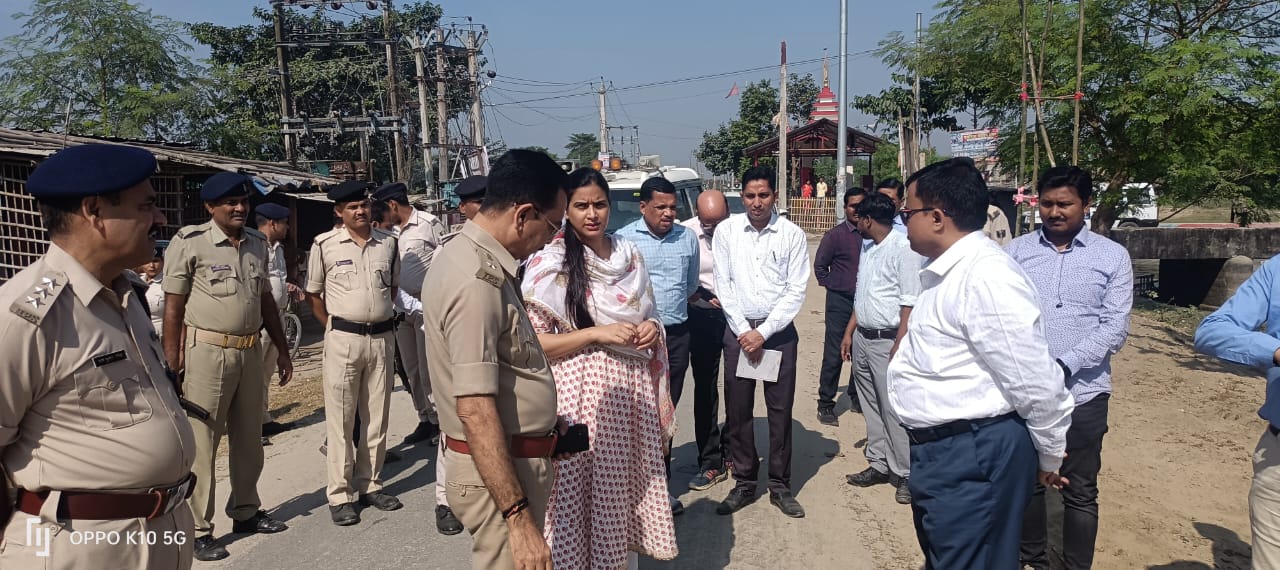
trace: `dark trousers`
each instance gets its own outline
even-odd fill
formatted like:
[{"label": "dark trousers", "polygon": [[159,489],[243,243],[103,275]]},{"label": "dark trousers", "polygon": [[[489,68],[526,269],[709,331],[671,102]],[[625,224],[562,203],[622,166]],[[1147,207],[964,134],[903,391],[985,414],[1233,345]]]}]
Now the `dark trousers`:
[{"label": "dark trousers", "polygon": [[[825,336],[822,362],[820,371],[818,408],[834,407],[843,366],[840,349],[845,329],[853,312],[854,298],[852,294],[828,290],[826,294],[825,311]],[[851,379],[848,391],[851,401],[857,401],[858,397]]]},{"label": "dark trousers", "polygon": [[[763,382],[769,429],[769,490],[774,491],[789,491],[792,449],[792,411],[795,389],[796,361],[799,339],[794,325],[789,325],[765,341],[763,348],[781,351],[781,363],[777,382]],[[726,425],[729,445],[728,450],[737,487],[755,491],[758,469],[754,432],[754,401],[756,381],[735,376],[739,359],[745,357],[732,330],[726,327],[724,342]]]},{"label": "dark trousers", "polygon": [[694,427],[700,472],[710,469],[724,470],[724,439],[727,432],[720,429],[719,418],[719,378],[721,357],[724,349],[725,319],[723,311],[718,309],[705,309],[689,306],[690,356],[694,386]]},{"label": "dark trousers", "polygon": [[927,443],[910,445],[911,476],[908,481],[917,536],[925,557],[927,570],[1019,570],[1019,547],[1024,513],[1035,484],[1038,460],[1030,435],[1022,419],[1014,416],[960,434]]},{"label": "dark trousers", "polygon": [[[1107,421],[1109,404],[1109,394],[1102,394],[1075,408],[1067,435],[1067,454],[1059,473],[1071,483],[1061,489],[1063,508],[1063,557],[1066,570],[1088,569],[1092,567],[1099,519],[1097,478],[1101,467],[1101,453],[1104,434],[1108,431]],[[1027,509],[1022,530],[1021,561],[1038,570],[1047,570],[1049,566],[1046,554],[1048,537],[1044,486],[1037,485]]]},{"label": "dark trousers", "polygon": [[665,326],[667,350],[668,356],[671,399],[674,405],[678,405],[683,391],[684,381],[690,362],[690,353],[691,333],[687,322],[669,326]]}]

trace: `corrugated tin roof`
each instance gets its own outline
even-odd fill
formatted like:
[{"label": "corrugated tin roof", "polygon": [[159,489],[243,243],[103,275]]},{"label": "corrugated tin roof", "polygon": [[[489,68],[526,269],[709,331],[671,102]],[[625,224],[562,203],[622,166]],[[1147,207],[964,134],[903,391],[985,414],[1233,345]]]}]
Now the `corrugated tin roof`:
[{"label": "corrugated tin roof", "polygon": [[277,187],[292,184],[295,188],[302,187],[305,181],[313,187],[338,183],[340,179],[298,170],[285,163],[261,161],[228,157],[196,149],[186,144],[136,140],[104,137],[90,137],[6,128],[0,128],[0,152],[40,157],[46,157],[67,146],[95,143],[112,143],[144,148],[155,154],[159,160],[179,163],[225,171],[239,172],[253,176],[273,190]]}]

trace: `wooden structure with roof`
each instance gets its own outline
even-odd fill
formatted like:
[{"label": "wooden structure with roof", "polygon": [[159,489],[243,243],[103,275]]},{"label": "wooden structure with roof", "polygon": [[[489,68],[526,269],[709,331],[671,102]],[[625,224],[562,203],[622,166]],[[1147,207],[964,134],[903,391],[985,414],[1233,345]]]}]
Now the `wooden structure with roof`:
[{"label": "wooden structure with roof", "polygon": [[231,158],[199,150],[189,145],[121,139],[74,136],[45,132],[0,128],[0,285],[38,259],[48,248],[48,238],[34,199],[25,190],[25,183],[29,175],[41,161],[64,147],[94,143],[110,143],[145,148],[157,157],[159,169],[150,181],[157,192],[157,205],[168,221],[160,230],[160,239],[170,239],[182,226],[206,222],[210,218],[199,198],[200,187],[209,176],[220,171],[240,172],[252,176],[264,189],[250,200],[253,206],[269,200],[289,207],[296,223],[291,225],[291,246],[305,246],[317,235],[332,228],[332,205],[319,191],[322,186],[339,182],[337,178],[317,175],[293,169],[288,164]]}]

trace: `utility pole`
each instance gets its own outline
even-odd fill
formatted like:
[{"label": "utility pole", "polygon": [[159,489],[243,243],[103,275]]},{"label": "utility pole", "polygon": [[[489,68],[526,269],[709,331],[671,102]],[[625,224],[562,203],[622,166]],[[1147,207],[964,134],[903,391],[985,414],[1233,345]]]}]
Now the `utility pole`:
[{"label": "utility pole", "polygon": [[847,17],[848,0],[840,0],[840,22],[838,91],[836,99],[839,103],[838,114],[837,159],[837,169],[834,194],[837,198],[835,209],[837,222],[845,222],[845,214],[843,206],[847,189],[847,157],[848,153],[847,128],[846,72],[847,56],[847,38],[848,34]]},{"label": "utility pole", "polygon": [[912,156],[913,162],[912,174],[924,166],[924,147],[920,145],[925,142],[922,126],[922,118],[920,100],[920,62],[922,27],[922,12],[916,12],[916,21],[915,64],[915,74],[913,90],[913,136],[917,141],[915,150],[916,156]]},{"label": "utility pole", "polygon": [[[274,7],[274,32],[276,45],[278,72],[280,92],[281,117],[293,117],[293,107],[291,94],[289,86],[288,58],[284,44],[284,16],[283,5],[276,3]],[[286,159],[290,165],[297,166],[297,152],[295,139],[290,133],[284,133],[283,137]]]},{"label": "utility pole", "polygon": [[602,76],[600,85],[597,91],[598,97],[600,132],[599,138],[600,144],[600,153],[608,153],[608,131],[606,111],[606,92],[607,88]]},{"label": "utility pole", "polygon": [[[384,0],[383,5],[384,34],[387,63],[387,79],[390,108],[390,115],[397,117],[397,127],[403,124],[403,115],[399,100],[399,87],[397,79],[396,43],[393,37],[393,26],[392,22],[393,4],[392,0]],[[410,174],[406,164],[401,128],[397,129],[393,132],[394,154],[393,176],[396,180],[405,181],[409,179]]]},{"label": "utility pole", "polygon": [[434,184],[434,178],[431,167],[429,133],[430,133],[427,100],[427,87],[423,48],[423,44],[418,37],[410,37],[409,41],[415,57],[416,73],[416,80],[418,88],[418,93],[420,128],[420,139],[422,147],[425,183],[428,198],[435,197]]},{"label": "utility pole", "polygon": [[487,29],[478,37],[474,31],[467,31],[466,46],[468,58],[468,66],[470,78],[471,98],[472,102],[471,107],[472,145],[483,148],[484,144],[483,135],[483,127],[481,102],[479,94],[479,75],[477,59],[478,50],[487,37]]},{"label": "utility pole", "polygon": [[1079,0],[1079,26],[1077,42],[1076,65],[1076,89],[1074,95],[1074,123],[1072,165],[1078,165],[1079,161],[1081,99],[1083,95],[1082,69],[1083,42],[1085,27],[1085,0]]},{"label": "utility pole", "polygon": [[779,167],[777,171],[779,191],[779,209],[783,211],[787,210],[788,188],[788,174],[789,164],[787,142],[789,120],[787,116],[787,68],[786,43],[784,40],[781,44],[781,86],[778,118],[779,132]]},{"label": "utility pole", "polygon": [[438,142],[437,154],[439,163],[438,181],[442,183],[451,178],[447,142],[448,137],[447,120],[444,51],[446,36],[443,28],[437,28],[435,32],[437,41],[435,57],[436,71],[437,138]]}]

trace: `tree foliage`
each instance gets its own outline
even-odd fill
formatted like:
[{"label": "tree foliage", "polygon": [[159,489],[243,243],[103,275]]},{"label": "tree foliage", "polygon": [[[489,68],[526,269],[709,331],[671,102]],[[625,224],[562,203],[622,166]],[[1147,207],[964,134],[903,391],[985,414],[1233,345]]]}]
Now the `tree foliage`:
[{"label": "tree foliage", "polygon": [[587,165],[597,157],[600,146],[599,138],[596,134],[588,133],[575,133],[570,135],[568,143],[565,147],[566,151],[565,158],[569,160],[576,160],[581,165]]},{"label": "tree foliage", "polygon": [[197,67],[182,54],[188,49],[179,23],[143,10],[125,0],[34,0],[27,11],[14,16],[23,22],[20,34],[3,39],[4,55],[0,55],[0,123],[13,127],[61,131],[64,124],[75,134],[171,140],[185,138],[191,124]]},{"label": "tree foliage", "polygon": [[523,147],[517,147],[524,150],[529,150],[543,153],[547,155],[554,160],[560,160],[556,154],[550,151],[547,147],[539,146],[527,146]]},{"label": "tree foliage", "polygon": [[[1251,0],[1096,0],[1086,3],[1084,70],[1081,105],[1080,163],[1113,189],[1130,182],[1154,182],[1162,204],[1186,204],[1209,198],[1235,200],[1265,207],[1280,207],[1280,138],[1273,135],[1280,124],[1280,27],[1274,3]],[[951,111],[971,111],[1001,129],[1000,159],[1006,171],[1016,171],[1020,152],[1021,14],[1016,0],[945,0],[931,24],[919,52],[899,34],[888,37],[879,52],[886,63],[905,72],[919,65],[921,74],[945,92]],[[1071,159],[1073,114],[1070,98],[1075,91],[1075,36],[1078,23],[1077,3],[1026,3],[1030,39],[1041,83],[1042,96],[1062,98],[1043,102],[1043,122],[1058,165]],[[1136,197],[1113,191],[1102,193],[1094,227],[1107,227],[1123,203]]]},{"label": "tree foliage", "polygon": [[[740,175],[750,166],[742,154],[743,149],[777,135],[778,127],[775,121],[779,108],[780,91],[768,79],[753,83],[749,83],[740,91],[738,117],[728,123],[722,124],[714,131],[706,132],[696,154],[697,158],[716,174],[732,173]],[[795,126],[807,123],[816,102],[820,89],[811,74],[802,75],[790,74],[788,80],[788,96],[787,115],[791,125]],[[771,165],[775,160],[767,160]]]}]

